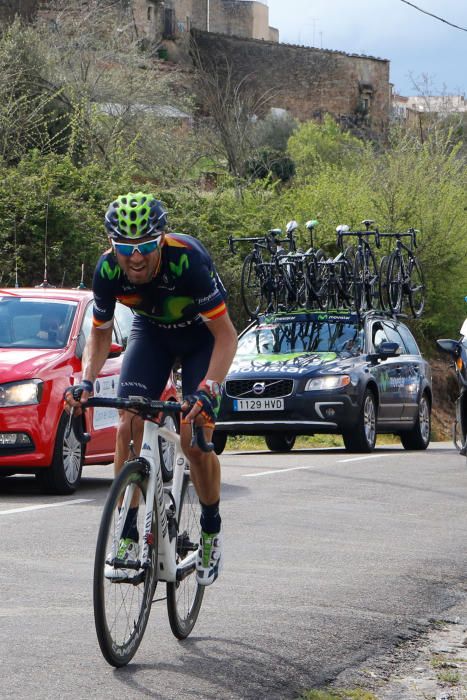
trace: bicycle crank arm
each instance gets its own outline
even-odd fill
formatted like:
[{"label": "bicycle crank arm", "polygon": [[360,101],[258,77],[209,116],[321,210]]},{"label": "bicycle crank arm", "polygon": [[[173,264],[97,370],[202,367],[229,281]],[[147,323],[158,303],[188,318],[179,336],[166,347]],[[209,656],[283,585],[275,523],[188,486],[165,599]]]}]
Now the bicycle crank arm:
[{"label": "bicycle crank arm", "polygon": [[196,558],[197,554],[195,551],[193,554],[188,556],[183,562],[183,563],[177,566],[176,577],[176,581],[181,581],[194,572],[196,567]]}]

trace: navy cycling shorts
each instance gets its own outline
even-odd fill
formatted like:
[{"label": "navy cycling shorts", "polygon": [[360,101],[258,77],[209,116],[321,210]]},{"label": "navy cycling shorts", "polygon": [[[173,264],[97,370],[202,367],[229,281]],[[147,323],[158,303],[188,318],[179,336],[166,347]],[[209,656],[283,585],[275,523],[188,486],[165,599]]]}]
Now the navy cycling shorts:
[{"label": "navy cycling shorts", "polygon": [[139,395],[154,399],[159,399],[175,364],[180,364],[182,368],[182,386],[183,396],[194,393],[205,376],[208,368],[214,343],[214,338],[205,323],[172,329],[160,328],[143,317],[135,315],[127,347],[124,353],[117,396],[124,398]]}]

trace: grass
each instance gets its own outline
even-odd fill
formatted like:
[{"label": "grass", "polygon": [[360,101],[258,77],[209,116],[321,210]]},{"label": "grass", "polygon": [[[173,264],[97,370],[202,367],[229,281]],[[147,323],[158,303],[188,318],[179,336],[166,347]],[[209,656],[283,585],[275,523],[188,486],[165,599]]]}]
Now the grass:
[{"label": "grass", "polygon": [[342,689],[329,691],[327,690],[313,690],[307,691],[301,696],[299,700],[377,700],[376,696],[371,692],[358,688],[354,689]]},{"label": "grass", "polygon": [[[331,435],[322,434],[309,437],[297,437],[294,447],[294,449],[328,448],[335,447],[343,448],[343,441],[341,435]],[[267,446],[263,437],[255,436],[238,436],[236,437],[229,437],[225,449],[235,451],[245,451],[268,450]],[[377,439],[377,446],[396,444],[394,445],[401,445],[399,438],[392,435],[380,435]]]}]

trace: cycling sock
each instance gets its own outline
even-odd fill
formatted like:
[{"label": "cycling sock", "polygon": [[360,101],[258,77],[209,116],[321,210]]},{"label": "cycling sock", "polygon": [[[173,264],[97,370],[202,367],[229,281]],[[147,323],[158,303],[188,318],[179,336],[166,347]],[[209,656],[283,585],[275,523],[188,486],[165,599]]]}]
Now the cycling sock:
[{"label": "cycling sock", "polygon": [[200,524],[203,531],[208,534],[215,534],[219,532],[221,527],[221,517],[219,511],[219,499],[216,503],[209,505],[203,504],[200,500],[201,510]]},{"label": "cycling sock", "polygon": [[124,539],[130,539],[138,543],[139,538],[139,534],[137,524],[138,507],[133,508],[129,508],[128,512],[123,528],[121,538]]}]

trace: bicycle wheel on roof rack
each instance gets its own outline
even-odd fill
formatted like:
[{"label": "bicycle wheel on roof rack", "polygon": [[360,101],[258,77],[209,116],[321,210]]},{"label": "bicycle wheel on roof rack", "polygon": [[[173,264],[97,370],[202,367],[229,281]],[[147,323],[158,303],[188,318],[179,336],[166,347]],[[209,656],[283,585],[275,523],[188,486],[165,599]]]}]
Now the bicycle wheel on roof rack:
[{"label": "bicycle wheel on roof rack", "polygon": [[389,295],[388,288],[388,268],[390,256],[388,255],[384,255],[381,260],[379,270],[379,300],[382,311],[390,311]]},{"label": "bicycle wheel on roof rack", "polygon": [[410,308],[414,317],[416,318],[420,317],[423,312],[425,304],[425,287],[424,276],[420,265],[417,259],[414,257],[409,259],[408,272],[407,294]]},{"label": "bicycle wheel on roof rack", "polygon": [[396,251],[390,255],[388,266],[387,281],[388,298],[389,302],[389,308],[392,313],[400,313],[402,308],[403,288],[403,276],[401,255]]},{"label": "bicycle wheel on roof rack", "polygon": [[349,261],[344,256],[340,267],[339,276],[338,303],[339,307],[344,307],[348,309],[352,308],[355,304],[354,293],[354,282],[355,284],[353,270]]},{"label": "bicycle wheel on roof rack", "polygon": [[252,252],[246,256],[242,266],[241,279],[241,296],[244,307],[250,318],[256,318],[261,311],[264,310],[265,305],[264,284],[263,274],[260,270]]}]

